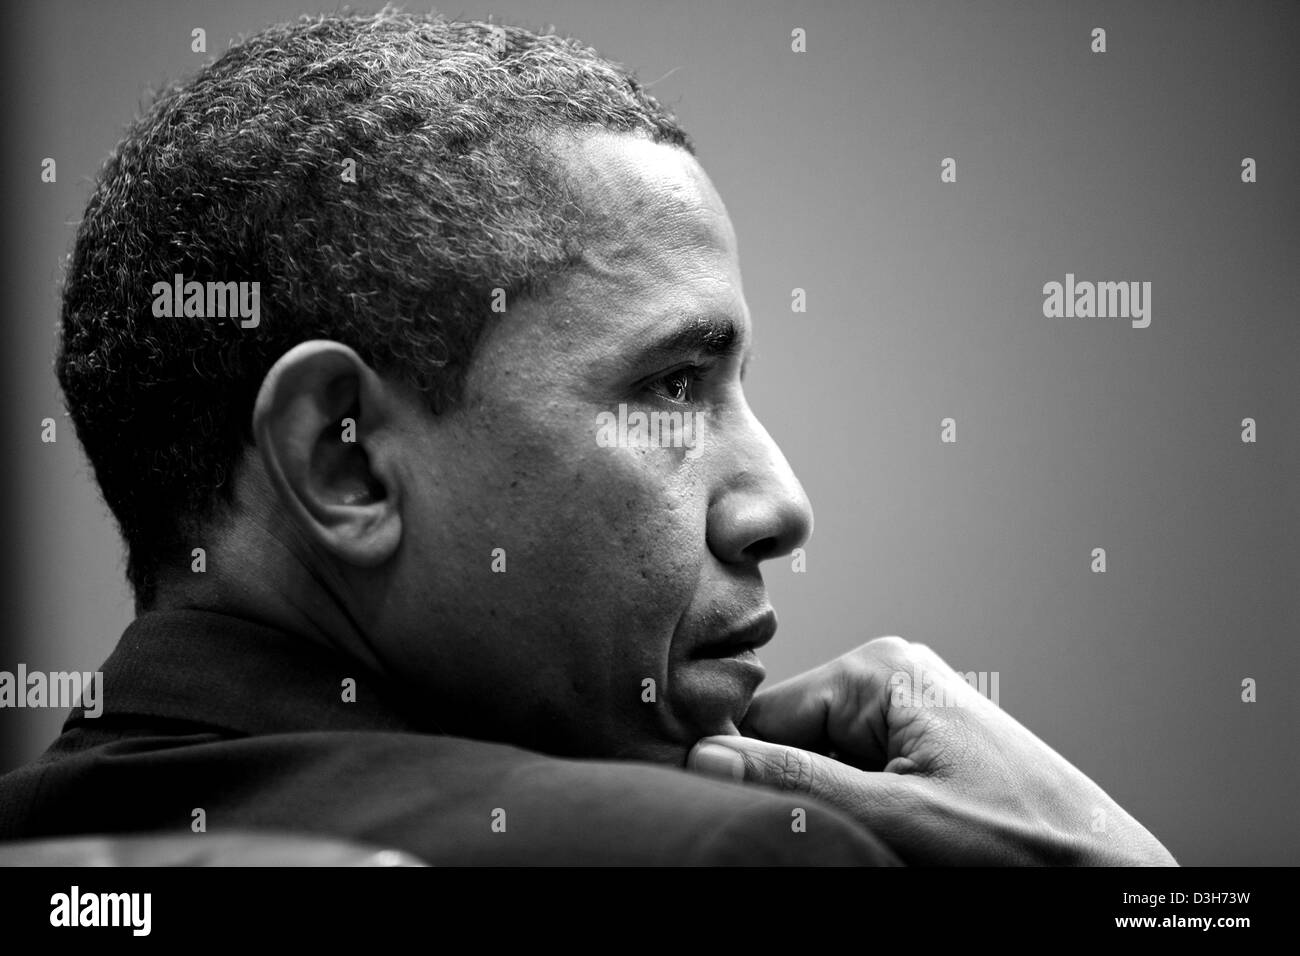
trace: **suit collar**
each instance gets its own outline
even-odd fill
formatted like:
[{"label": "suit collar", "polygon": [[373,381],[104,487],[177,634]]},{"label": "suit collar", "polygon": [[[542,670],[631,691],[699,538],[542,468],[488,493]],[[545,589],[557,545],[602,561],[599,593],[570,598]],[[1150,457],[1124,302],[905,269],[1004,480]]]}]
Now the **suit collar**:
[{"label": "suit collar", "polygon": [[[307,639],[244,619],[212,611],[173,610],[144,613],[130,624],[104,666],[104,709],[101,718],[86,718],[81,708],[74,709],[67,724],[85,722],[88,726],[105,717],[128,716],[174,719],[209,725],[248,735],[315,730],[365,730],[416,731],[415,722],[398,710],[395,693],[359,664]],[[345,700],[345,680],[355,680],[355,700]]]}]

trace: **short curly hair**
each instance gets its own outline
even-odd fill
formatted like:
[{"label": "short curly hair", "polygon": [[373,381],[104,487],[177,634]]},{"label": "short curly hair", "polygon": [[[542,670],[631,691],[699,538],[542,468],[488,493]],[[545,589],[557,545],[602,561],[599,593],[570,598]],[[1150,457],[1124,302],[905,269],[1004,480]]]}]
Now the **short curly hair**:
[{"label": "short curly hair", "polygon": [[[634,133],[693,151],[677,121],[626,71],[573,40],[514,27],[384,11],[376,15],[332,14],[270,28],[237,44],[189,80],[165,90],[130,128],[101,171],[78,232],[65,276],[57,373],[70,415],[127,546],[127,574],[140,610],[153,605],[163,565],[188,560],[188,548],[217,511],[231,504],[233,470],[251,439],[251,411],[259,385],[275,360],[299,341],[325,337],[348,345],[372,366],[421,390],[435,414],[458,401],[465,370],[491,314],[495,289],[505,289],[507,301],[538,292],[580,253],[584,219],[547,137],[589,127]],[[160,318],[153,315],[153,285],[177,275],[201,282],[259,281],[261,323],[251,329],[229,319]]]}]

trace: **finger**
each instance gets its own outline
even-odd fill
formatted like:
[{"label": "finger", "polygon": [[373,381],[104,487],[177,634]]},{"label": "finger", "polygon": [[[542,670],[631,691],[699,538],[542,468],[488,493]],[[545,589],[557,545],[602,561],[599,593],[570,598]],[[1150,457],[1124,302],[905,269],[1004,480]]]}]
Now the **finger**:
[{"label": "finger", "polygon": [[806,793],[838,809],[885,842],[908,864],[989,863],[989,849],[969,811],[925,778],[904,772],[864,772],[822,755],[746,737],[716,736],[701,739],[688,756],[687,767],[697,772],[716,774],[772,787],[790,793]]},{"label": "finger", "polygon": [[834,685],[829,666],[823,666],[759,691],[755,696],[739,728],[746,735],[807,750],[824,752],[831,747],[825,728],[831,707]]},{"label": "finger", "polygon": [[780,683],[756,695],[739,729],[748,736],[821,753],[833,753],[857,767],[880,768],[890,759],[888,725],[889,681],[899,666],[887,656],[892,646],[884,642],[872,642],[823,666]]},{"label": "finger", "polygon": [[906,801],[905,791],[912,781],[898,774],[864,772],[827,757],[804,750],[745,737],[715,736],[700,740],[688,755],[687,768],[697,772],[758,784],[780,790],[810,794],[841,809],[865,824],[887,826]]}]

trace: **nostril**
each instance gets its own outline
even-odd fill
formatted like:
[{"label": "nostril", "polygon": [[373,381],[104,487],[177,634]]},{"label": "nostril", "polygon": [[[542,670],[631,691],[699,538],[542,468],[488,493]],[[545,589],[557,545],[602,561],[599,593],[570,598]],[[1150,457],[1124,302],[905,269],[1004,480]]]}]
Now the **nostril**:
[{"label": "nostril", "polygon": [[777,555],[780,549],[780,543],[777,537],[767,537],[750,545],[744,549],[746,555],[756,562],[761,562]]}]

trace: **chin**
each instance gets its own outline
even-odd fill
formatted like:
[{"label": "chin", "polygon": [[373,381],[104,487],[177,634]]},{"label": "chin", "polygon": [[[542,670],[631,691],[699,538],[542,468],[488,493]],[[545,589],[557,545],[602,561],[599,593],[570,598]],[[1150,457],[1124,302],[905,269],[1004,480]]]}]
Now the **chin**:
[{"label": "chin", "polygon": [[674,671],[670,686],[676,719],[673,723],[689,737],[691,746],[702,737],[718,735],[739,735],[738,727],[748,711],[755,693],[765,677],[765,671],[753,652],[747,654],[711,659],[694,660]]},{"label": "chin", "polygon": [[693,743],[688,744],[656,739],[656,740],[632,742],[620,749],[617,754],[612,755],[613,759],[638,761],[679,766],[685,766],[686,760]]},{"label": "chin", "polygon": [[738,708],[729,708],[726,714],[709,717],[678,718],[671,733],[665,728],[661,729],[662,736],[639,736],[625,740],[612,753],[601,755],[611,759],[634,760],[679,766],[685,766],[688,754],[700,739],[710,736],[739,736],[738,724],[748,706],[748,701]]},{"label": "chin", "polygon": [[[731,682],[693,682],[677,681],[674,708],[665,701],[638,705],[645,710],[612,714],[607,722],[575,727],[566,724],[569,733],[560,738],[506,741],[560,757],[582,759],[629,760],[683,766],[690,751],[702,738],[712,736],[740,736],[739,726],[748,710],[753,697],[752,687]],[[650,708],[667,707],[667,712],[649,713]],[[535,719],[530,725],[534,732],[538,724]]]}]

